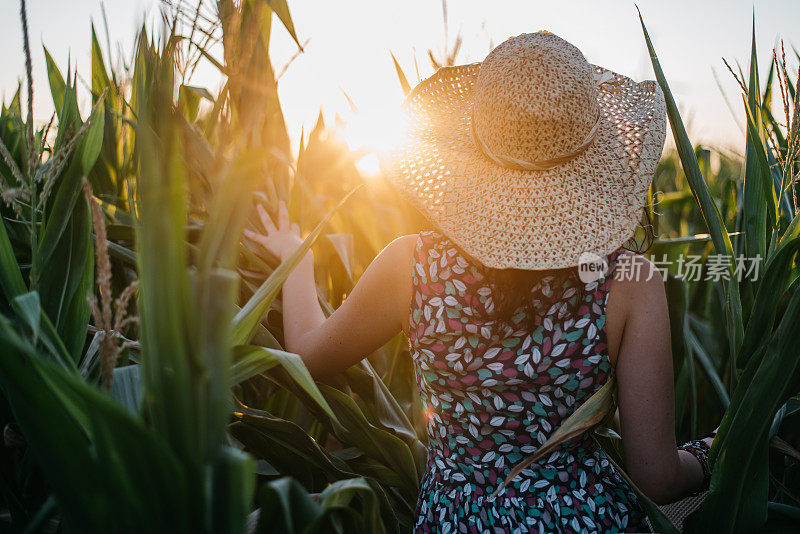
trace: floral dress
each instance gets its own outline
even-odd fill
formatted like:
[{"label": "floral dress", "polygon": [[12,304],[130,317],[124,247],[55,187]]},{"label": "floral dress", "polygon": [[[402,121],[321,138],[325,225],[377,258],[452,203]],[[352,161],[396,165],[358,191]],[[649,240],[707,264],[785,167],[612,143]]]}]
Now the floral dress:
[{"label": "floral dress", "polygon": [[[553,288],[553,276],[545,276],[534,286],[531,297],[538,326],[532,331],[522,309],[503,327],[480,312],[493,310],[491,290],[480,268],[440,232],[428,231],[419,234],[413,262],[413,298],[411,303],[409,336],[418,387],[426,407],[429,454],[416,509],[415,532],[614,532],[647,531],[644,514],[631,488],[618,474],[608,459],[588,435],[568,441],[548,456],[524,469],[495,499],[490,497],[514,466],[536,451],[569,415],[604,384],[612,372],[605,337],[605,307],[611,276],[588,284],[571,278]],[[619,251],[607,257],[612,270]]]}]

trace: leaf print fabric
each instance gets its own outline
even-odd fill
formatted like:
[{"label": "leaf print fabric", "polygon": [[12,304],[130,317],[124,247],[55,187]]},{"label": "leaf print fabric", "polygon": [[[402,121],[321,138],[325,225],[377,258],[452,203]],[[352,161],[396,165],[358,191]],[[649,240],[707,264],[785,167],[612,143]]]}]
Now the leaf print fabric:
[{"label": "leaf print fabric", "polygon": [[[507,325],[486,318],[494,308],[491,289],[479,268],[440,232],[428,231],[419,234],[415,251],[409,336],[418,387],[427,409],[428,459],[416,511],[415,532],[461,533],[466,532],[645,532],[644,514],[633,493],[589,435],[573,439],[521,472],[494,500],[490,497],[512,467],[537,450],[571,413],[604,384],[612,372],[605,337],[605,307],[611,276],[586,285],[571,278],[553,288],[553,277],[545,276],[533,287],[529,310],[519,309]],[[540,314],[536,329],[530,332],[528,313]],[[618,251],[607,257],[613,273]]]}]

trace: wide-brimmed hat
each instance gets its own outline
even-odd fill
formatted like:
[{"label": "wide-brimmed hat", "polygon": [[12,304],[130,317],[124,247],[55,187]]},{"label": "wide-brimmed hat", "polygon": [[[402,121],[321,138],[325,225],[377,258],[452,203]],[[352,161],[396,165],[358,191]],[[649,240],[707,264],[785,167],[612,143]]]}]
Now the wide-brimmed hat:
[{"label": "wide-brimmed hat", "polygon": [[548,31],[515,36],[495,48],[482,63],[442,68],[411,91],[404,104],[410,122],[403,142],[382,165],[386,174],[395,187],[453,242],[487,267],[537,270],[576,267],[583,252],[606,256],[632,237],[641,219],[646,194],[662,152],[665,136],[665,105],[662,90],[654,81],[635,82],[627,77],[589,63],[576,47]]}]

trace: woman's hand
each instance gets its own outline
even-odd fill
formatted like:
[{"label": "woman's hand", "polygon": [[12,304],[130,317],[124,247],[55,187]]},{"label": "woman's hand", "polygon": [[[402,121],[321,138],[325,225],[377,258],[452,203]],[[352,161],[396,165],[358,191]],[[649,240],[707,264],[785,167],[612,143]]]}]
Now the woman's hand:
[{"label": "woman's hand", "polygon": [[283,200],[280,200],[278,210],[278,225],[276,226],[262,204],[257,205],[257,210],[265,233],[261,234],[247,229],[243,232],[246,237],[262,246],[268,252],[282,261],[293,253],[302,243],[299,231],[299,226],[295,223],[290,223],[287,206]]}]

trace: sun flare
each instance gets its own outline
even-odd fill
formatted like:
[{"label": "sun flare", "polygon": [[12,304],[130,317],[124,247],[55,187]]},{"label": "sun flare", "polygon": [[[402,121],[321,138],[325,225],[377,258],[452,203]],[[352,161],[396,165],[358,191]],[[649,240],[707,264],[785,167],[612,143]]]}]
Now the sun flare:
[{"label": "sun flare", "polygon": [[380,173],[380,161],[402,142],[407,120],[400,106],[385,106],[374,109],[361,111],[354,114],[344,127],[344,139],[351,150],[363,155],[356,163],[357,168],[366,177],[377,177]]}]

